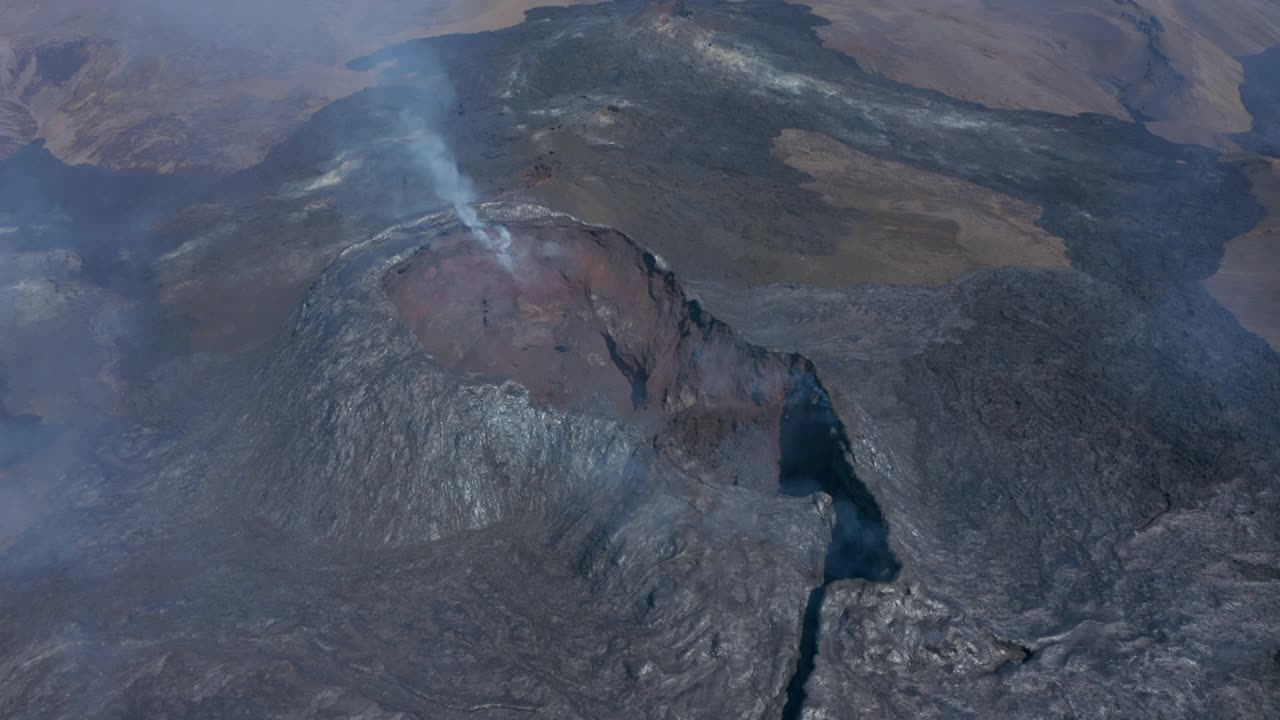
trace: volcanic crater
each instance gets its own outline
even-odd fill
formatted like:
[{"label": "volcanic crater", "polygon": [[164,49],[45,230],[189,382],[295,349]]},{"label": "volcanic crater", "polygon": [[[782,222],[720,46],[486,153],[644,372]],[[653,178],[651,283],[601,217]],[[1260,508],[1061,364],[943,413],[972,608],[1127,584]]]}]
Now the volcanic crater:
[{"label": "volcanic crater", "polygon": [[567,412],[608,417],[715,460],[717,467],[732,471],[733,482],[775,492],[783,458],[785,421],[797,406],[821,395],[808,362],[801,357],[771,353],[743,342],[730,328],[705,313],[696,301],[689,301],[661,260],[614,230],[561,219],[512,225],[510,248],[461,227],[445,231],[386,273],[382,284],[402,318],[435,361],[450,372],[482,381],[515,381],[526,389],[532,402]]}]

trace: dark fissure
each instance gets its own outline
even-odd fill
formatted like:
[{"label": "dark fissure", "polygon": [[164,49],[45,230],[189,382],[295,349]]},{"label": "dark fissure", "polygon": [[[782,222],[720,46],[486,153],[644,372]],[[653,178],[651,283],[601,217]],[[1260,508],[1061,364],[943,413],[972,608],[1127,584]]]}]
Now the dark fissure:
[{"label": "dark fissure", "polygon": [[779,476],[780,491],[785,495],[806,496],[818,492],[826,493],[832,500],[836,520],[825,560],[823,584],[810,593],[805,613],[796,669],[788,685],[782,720],[799,720],[806,698],[806,684],[815,667],[819,644],[821,609],[827,585],[838,580],[858,578],[878,582],[892,581],[900,567],[887,542],[888,529],[875,499],[855,475],[850,460],[850,452],[843,426],[831,405],[828,395],[813,375],[805,374],[799,378],[788,394],[781,424]]},{"label": "dark fissure", "polygon": [[640,409],[646,404],[648,393],[647,389],[648,377],[648,371],[642,366],[637,363],[629,362],[622,354],[614,338],[608,333],[604,333],[603,336],[607,346],[611,359],[620,372],[626,377],[631,386],[631,401],[634,409]]}]

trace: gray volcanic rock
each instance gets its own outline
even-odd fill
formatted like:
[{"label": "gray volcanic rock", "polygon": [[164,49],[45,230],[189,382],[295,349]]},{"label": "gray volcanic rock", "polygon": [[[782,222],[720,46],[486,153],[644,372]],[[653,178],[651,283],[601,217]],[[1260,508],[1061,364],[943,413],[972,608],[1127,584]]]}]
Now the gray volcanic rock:
[{"label": "gray volcanic rock", "polygon": [[[594,545],[600,554],[577,561],[580,545],[567,537],[549,547],[545,538],[510,526],[465,534],[404,553],[368,555],[291,547],[278,536],[252,537],[256,547],[225,538],[178,563],[155,562],[117,573],[110,582],[61,581],[51,613],[86,607],[77,620],[38,634],[22,628],[5,639],[6,657],[27,659],[0,667],[6,680],[2,708],[7,716],[189,717],[193,716],[458,718],[527,715],[562,718],[667,717],[716,705],[735,716],[764,716],[779,700],[792,669],[804,598],[816,578],[823,542],[822,507],[807,500],[768,498],[735,488],[713,489],[691,479],[683,486],[672,478],[666,491],[632,504]],[[7,618],[30,623],[38,618],[6,606]],[[96,599],[108,591],[114,598],[108,607]]]},{"label": "gray volcanic rock", "polygon": [[[817,668],[806,687],[805,718],[865,717],[868,713],[890,717],[946,717],[974,715],[979,707],[1022,716],[1034,716],[1070,708],[1053,708],[1042,684],[1030,698],[1007,692],[1007,679],[1012,668],[1032,657],[1029,649],[996,637],[979,622],[922,593],[917,585],[871,585],[861,581],[844,581],[828,587],[820,616],[822,640]],[[859,683],[849,683],[850,676],[859,676]]]},{"label": "gray volcanic rock", "polygon": [[[869,712],[924,718],[1001,713],[1038,717],[1103,716],[1112,709],[1126,717],[1195,716],[1243,717],[1275,711],[1280,576],[1269,570],[1280,564],[1280,499],[1273,484],[1280,467],[1275,438],[1280,436],[1280,362],[1257,338],[1241,338],[1223,311],[1199,294],[1158,310],[1076,272],[984,272],[936,291],[869,287],[836,292],[783,286],[744,293],[699,284],[698,297],[757,344],[807,353],[832,392],[833,406],[849,424],[858,473],[881,502],[906,584],[894,590],[832,589],[825,599],[809,717],[857,717]],[[775,315],[769,323],[752,322],[767,307]]]}]

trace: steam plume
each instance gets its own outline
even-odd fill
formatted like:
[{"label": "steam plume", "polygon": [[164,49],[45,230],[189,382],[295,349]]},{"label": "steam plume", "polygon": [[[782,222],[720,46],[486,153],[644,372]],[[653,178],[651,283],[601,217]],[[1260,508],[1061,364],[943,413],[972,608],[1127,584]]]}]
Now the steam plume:
[{"label": "steam plume", "polygon": [[433,183],[435,193],[443,200],[452,205],[459,219],[483,246],[494,251],[500,261],[508,270],[512,270],[513,262],[510,250],[512,239],[509,231],[505,226],[488,223],[481,219],[475,209],[476,196],[472,180],[461,172],[454,156],[448,145],[440,135],[429,130],[417,132],[410,144],[411,151],[427,172]]}]

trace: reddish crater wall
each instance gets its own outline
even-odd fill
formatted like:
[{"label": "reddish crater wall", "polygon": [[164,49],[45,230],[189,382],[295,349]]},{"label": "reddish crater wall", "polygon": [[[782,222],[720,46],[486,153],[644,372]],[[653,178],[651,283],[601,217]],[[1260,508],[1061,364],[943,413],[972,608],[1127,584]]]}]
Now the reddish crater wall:
[{"label": "reddish crater wall", "polygon": [[596,414],[664,429],[663,438],[724,469],[731,468],[734,481],[757,486],[777,486],[779,427],[788,390],[809,368],[797,359],[769,353],[741,342],[729,329],[686,300],[672,274],[661,269],[653,257],[616,232],[558,219],[510,225],[514,243],[505,258],[461,228],[443,234],[387,274],[383,285],[404,320],[436,362],[454,372],[489,381],[513,380],[527,388],[533,401],[569,411]]}]

